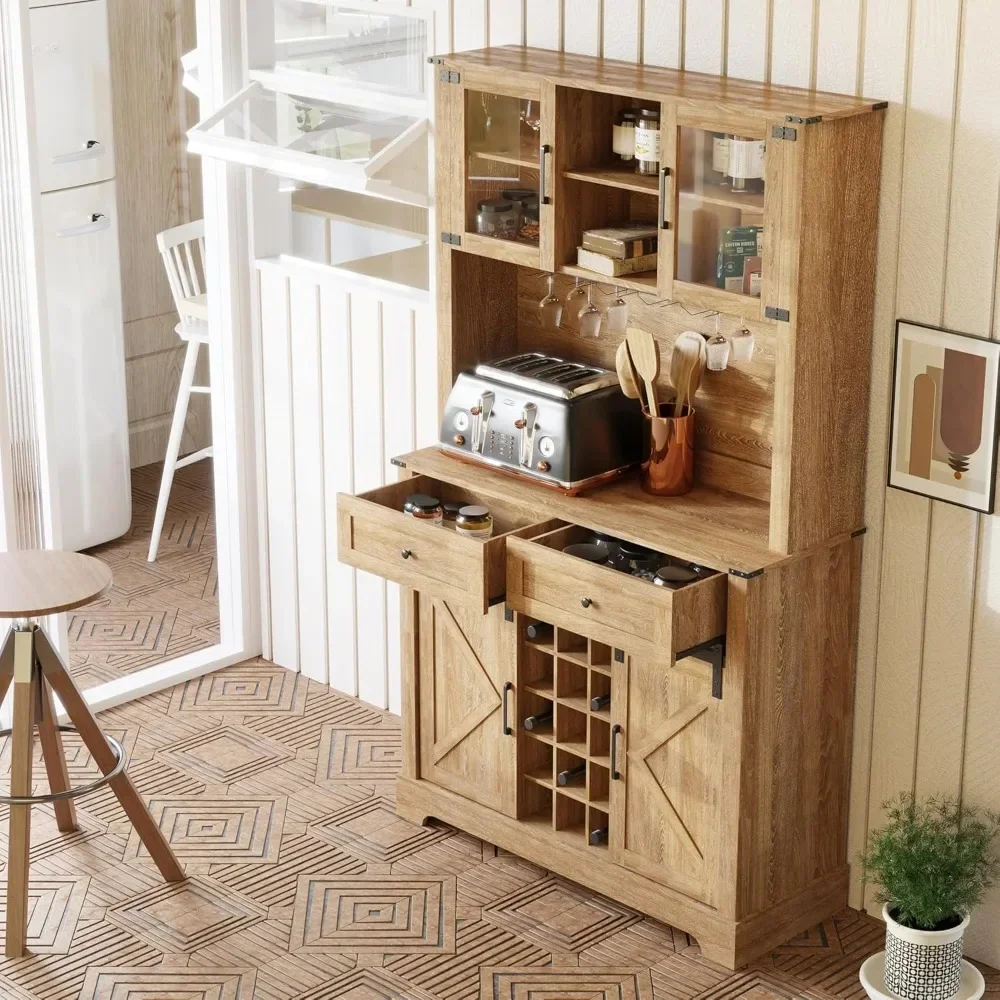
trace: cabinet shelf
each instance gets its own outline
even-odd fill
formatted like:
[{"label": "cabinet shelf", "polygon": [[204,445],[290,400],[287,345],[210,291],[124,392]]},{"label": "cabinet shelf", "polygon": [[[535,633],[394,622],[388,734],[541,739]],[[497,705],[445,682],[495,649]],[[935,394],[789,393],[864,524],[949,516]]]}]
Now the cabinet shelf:
[{"label": "cabinet shelf", "polygon": [[582,783],[578,785],[555,786],[559,795],[563,795],[585,804],[588,802],[587,791]]},{"label": "cabinet shelf", "polygon": [[470,154],[473,158],[493,162],[501,163],[514,166],[527,170],[539,170],[539,164],[537,160],[533,161],[508,154],[474,150],[470,150]]},{"label": "cabinet shelf", "polygon": [[761,194],[753,194],[739,195],[728,192],[723,188],[698,192],[682,189],[679,193],[682,198],[699,201],[704,203],[737,210],[747,213],[758,214],[763,214],[765,210],[765,196]]},{"label": "cabinet shelf", "polygon": [[528,730],[522,729],[522,732],[528,737],[537,741],[551,745],[555,745],[554,733],[550,725],[542,729]]},{"label": "cabinet shelf", "polygon": [[659,175],[636,174],[634,168],[611,166],[569,170],[563,171],[563,177],[573,180],[658,197],[659,193]]},{"label": "cabinet shelf", "polygon": [[555,785],[552,776],[551,768],[524,773],[524,777],[530,781],[541,786],[552,789]]},{"label": "cabinet shelf", "polygon": [[583,714],[590,714],[589,700],[585,694],[573,694],[558,697],[558,702]]}]

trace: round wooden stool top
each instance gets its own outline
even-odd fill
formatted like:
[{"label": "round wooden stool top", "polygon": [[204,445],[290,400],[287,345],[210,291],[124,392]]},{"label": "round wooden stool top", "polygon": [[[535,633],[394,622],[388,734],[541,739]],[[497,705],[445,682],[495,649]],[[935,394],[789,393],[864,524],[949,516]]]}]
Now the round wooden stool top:
[{"label": "round wooden stool top", "polygon": [[70,610],[89,603],[104,594],[111,587],[112,575],[109,565],[93,557],[76,553],[46,550],[24,550],[0,554],[0,618],[34,618]]}]

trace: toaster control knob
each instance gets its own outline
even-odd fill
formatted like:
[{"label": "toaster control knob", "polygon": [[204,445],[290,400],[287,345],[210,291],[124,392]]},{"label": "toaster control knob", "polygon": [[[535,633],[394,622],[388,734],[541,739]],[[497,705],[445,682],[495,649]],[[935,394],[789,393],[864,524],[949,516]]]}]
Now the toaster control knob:
[{"label": "toaster control knob", "polygon": [[479,416],[483,409],[479,406],[473,406],[470,410],[471,415],[475,416]]},{"label": "toaster control knob", "polygon": [[453,438],[453,442],[456,446],[460,446],[464,445],[465,441],[464,435],[460,434],[456,434]]},{"label": "toaster control knob", "polygon": [[540,439],[538,447],[539,453],[546,458],[551,458],[554,454],[556,449],[554,440],[549,437],[544,437]]},{"label": "toaster control knob", "polygon": [[[463,411],[459,411],[454,418],[454,424],[456,431],[463,432],[467,430],[469,426],[469,414]],[[478,407],[473,410],[474,413],[478,412]]]},{"label": "toaster control knob", "polygon": [[546,473],[551,470],[551,466],[549,462],[542,460],[538,462],[536,467],[539,472]]},{"label": "toaster control knob", "polygon": [[527,422],[524,418],[520,418],[514,422],[514,427],[517,429],[523,429],[527,426]]}]

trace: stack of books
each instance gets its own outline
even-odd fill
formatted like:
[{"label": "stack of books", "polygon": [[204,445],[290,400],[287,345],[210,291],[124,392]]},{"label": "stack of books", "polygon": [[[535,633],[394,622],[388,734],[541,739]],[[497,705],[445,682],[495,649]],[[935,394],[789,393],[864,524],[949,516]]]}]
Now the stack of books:
[{"label": "stack of books", "polygon": [[587,230],[582,234],[582,244],[578,249],[578,266],[608,277],[615,277],[634,274],[656,269],[659,230],[654,224],[630,223],[615,227]]}]

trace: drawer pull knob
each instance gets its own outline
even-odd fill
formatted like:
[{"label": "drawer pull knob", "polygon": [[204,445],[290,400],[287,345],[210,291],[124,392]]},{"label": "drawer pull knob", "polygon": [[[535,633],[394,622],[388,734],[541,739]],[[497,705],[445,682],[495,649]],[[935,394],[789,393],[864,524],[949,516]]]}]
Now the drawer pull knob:
[{"label": "drawer pull knob", "polygon": [[585,597],[581,599],[581,604],[585,609],[591,607],[593,602],[590,598]]},{"label": "drawer pull knob", "polygon": [[401,557],[405,560],[410,558],[413,552],[409,549],[403,549],[401,552]]}]

